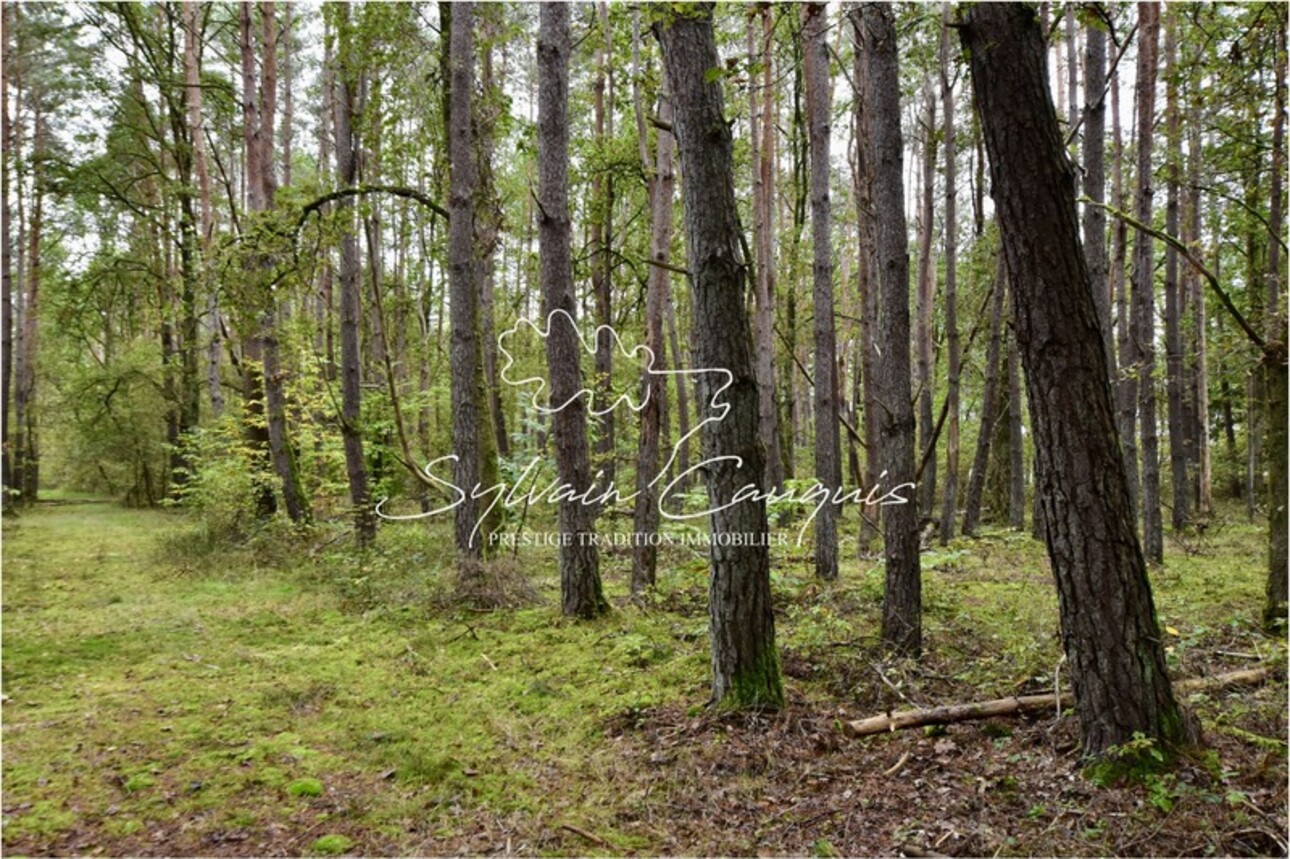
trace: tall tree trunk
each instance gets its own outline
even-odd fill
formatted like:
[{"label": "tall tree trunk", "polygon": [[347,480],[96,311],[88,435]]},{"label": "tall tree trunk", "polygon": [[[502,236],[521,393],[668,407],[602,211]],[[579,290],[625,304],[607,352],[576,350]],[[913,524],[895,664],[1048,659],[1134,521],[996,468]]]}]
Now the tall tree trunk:
[{"label": "tall tree trunk", "polygon": [[929,519],[933,514],[937,473],[937,461],[934,451],[934,387],[934,304],[936,288],[936,274],[932,256],[932,243],[934,216],[934,181],[938,137],[936,126],[936,102],[930,76],[924,80],[924,114],[921,121],[923,126],[921,207],[918,228],[917,351],[918,441],[915,460],[927,456],[927,464],[923,471],[923,478],[917,490],[919,515]]},{"label": "tall tree trunk", "polygon": [[[1142,477],[1141,511],[1143,534],[1143,549],[1149,563],[1163,563],[1163,534],[1161,512],[1159,460],[1155,377],[1156,367],[1154,338],[1155,324],[1154,254],[1152,236],[1139,229],[1135,235],[1133,290],[1133,333],[1140,413]],[[1153,195],[1152,166],[1159,23],[1159,4],[1154,0],[1139,3],[1139,29],[1137,83],[1137,101],[1138,153],[1135,215],[1142,224],[1151,224]]]},{"label": "tall tree trunk", "polygon": [[773,236],[776,130],[774,104],[773,65],[773,26],[771,5],[763,4],[756,8],[761,22],[760,48],[756,49],[757,34],[754,17],[749,17],[750,55],[758,56],[761,64],[760,94],[755,87],[749,87],[751,139],[753,150],[753,202],[756,312],[755,319],[756,357],[759,392],[759,418],[760,434],[767,447],[765,484],[766,488],[781,488],[783,483],[783,467],[777,406],[775,398],[774,335],[775,257],[773,247]]},{"label": "tall tree trunk", "polygon": [[20,468],[16,474],[22,502],[27,505],[34,504],[38,497],[40,452],[38,436],[37,371],[39,325],[43,271],[44,199],[44,163],[47,128],[42,102],[45,96],[40,86],[32,86],[27,91],[33,114],[29,173],[32,181],[32,193],[27,232],[26,270],[23,286],[25,290],[22,315],[21,370],[17,380],[19,409],[15,410],[20,417],[15,430],[20,440]]},{"label": "tall tree trunk", "polygon": [[[689,488],[691,419],[690,402],[690,390],[687,386],[686,375],[675,375],[678,430],[677,481],[675,485],[677,493],[683,493]],[[665,312],[669,350],[673,358],[673,365],[679,368],[687,365],[685,354],[680,347],[674,300],[670,290],[664,298]],[[689,361],[688,366],[694,366],[693,361]]]},{"label": "tall tree trunk", "polygon": [[[861,139],[872,171],[872,201],[876,218],[875,251],[879,293],[878,342],[883,359],[879,366],[879,406],[882,414],[880,452],[885,490],[912,501],[916,465],[914,449],[915,426],[910,389],[908,267],[905,213],[898,57],[893,11],[882,3],[863,3],[852,15],[865,62],[863,99],[867,114]],[[884,551],[886,570],[882,628],[882,644],[895,653],[914,656],[921,652],[921,580],[917,506],[913,503],[894,503],[883,511]]]},{"label": "tall tree trunk", "polygon": [[[1117,219],[1114,226],[1111,282],[1116,304],[1116,321],[1115,326],[1119,373],[1116,390],[1117,428],[1123,452],[1131,504],[1136,512],[1140,486],[1136,427],[1137,423],[1137,377],[1129,292],[1125,271],[1128,251],[1127,226],[1123,220]],[[1123,183],[1124,146],[1120,115],[1120,80],[1118,71],[1111,76],[1111,106],[1114,152],[1112,186],[1114,205],[1122,211],[1127,209],[1127,194]]]},{"label": "tall tree trunk", "polygon": [[[539,11],[538,66],[539,225],[540,270],[547,328],[546,347],[551,384],[554,436],[560,481],[581,495],[589,494],[593,482],[587,438],[587,403],[583,396],[579,360],[581,344],[576,327],[576,306],[573,287],[568,199],[569,125],[568,120],[569,6],[561,4],[542,4]],[[559,503],[560,533],[559,561],[563,613],[588,619],[607,611],[600,578],[598,551],[594,541],[594,510],[589,498],[564,496]]]},{"label": "tall tree trunk", "polygon": [[986,360],[981,425],[967,489],[963,522],[963,533],[970,536],[975,534],[980,515],[982,498],[992,445],[1000,415],[1000,358],[1002,347],[1006,268],[1004,255],[1001,250],[997,256],[995,273],[992,287],[990,329]]},{"label": "tall tree trunk", "polygon": [[1085,100],[1084,135],[1082,147],[1084,193],[1091,201],[1083,210],[1083,233],[1085,254],[1091,280],[1111,381],[1116,378],[1115,352],[1112,334],[1111,302],[1112,298],[1108,275],[1106,243],[1106,215],[1100,204],[1105,202],[1105,145],[1106,33],[1098,23],[1085,27],[1084,96]]},{"label": "tall tree trunk", "polygon": [[1008,413],[1010,446],[1009,450],[1010,472],[1009,501],[1009,526],[1018,531],[1025,529],[1025,488],[1024,443],[1022,432],[1021,407],[1022,402],[1020,356],[1015,330],[1015,311],[1013,317],[1013,332],[1009,337],[1007,363],[1009,412]]},{"label": "tall tree trunk", "polygon": [[956,167],[956,149],[954,137],[954,98],[951,79],[950,32],[950,3],[944,5],[940,52],[940,69],[945,157],[945,323],[947,347],[947,375],[946,472],[943,490],[943,503],[940,527],[940,538],[943,545],[953,538],[958,488],[960,444],[960,347],[957,320],[956,265],[957,256]]},{"label": "tall tree trunk", "polygon": [[[308,521],[312,515],[300,485],[296,462],[287,424],[285,382],[285,373],[281,365],[277,315],[277,301],[271,293],[265,299],[267,307],[260,320],[264,388],[269,446],[273,467],[282,484],[284,505],[291,520],[296,523]],[[258,141],[262,149],[258,160],[261,210],[252,207],[252,211],[266,211],[274,208],[277,183],[274,167],[277,81],[276,51],[279,40],[274,1],[265,0],[261,4],[262,34],[260,119],[263,127]],[[262,266],[269,267],[271,261],[265,260]]]},{"label": "tall tree trunk", "polygon": [[1281,306],[1281,251],[1279,242],[1283,232],[1283,179],[1285,147],[1287,49],[1285,23],[1283,19],[1278,25],[1274,43],[1275,59],[1275,109],[1271,171],[1271,193],[1266,281],[1267,346],[1263,358],[1267,404],[1266,428],[1266,450],[1268,475],[1269,541],[1269,572],[1263,621],[1266,629],[1283,628],[1287,617],[1287,560],[1290,526],[1287,519],[1287,424],[1290,401],[1287,394],[1287,314]]},{"label": "tall tree trunk", "polygon": [[[361,375],[359,330],[361,313],[360,270],[353,198],[345,197],[336,202],[336,217],[341,227],[339,276],[340,288],[340,318],[339,322],[341,393],[341,427],[350,497],[354,517],[356,541],[360,548],[370,545],[375,538],[376,522],[372,509],[361,426]],[[337,52],[333,95],[336,169],[337,182],[343,187],[354,187],[357,174],[356,153],[357,143],[353,122],[355,94],[358,88],[359,60],[355,53],[353,26],[350,20],[350,6],[345,3],[334,3],[327,8],[334,10],[337,39]]]},{"label": "tall tree trunk", "polygon": [[1122,459],[1116,444],[1112,399],[1091,284],[1079,241],[1073,178],[1046,83],[1042,34],[1031,8],[1009,4],[973,6],[961,31],[990,158],[992,184],[1013,293],[1019,343],[1026,366],[1028,395],[1035,428],[1050,562],[1057,582],[1064,649],[1070,663],[1085,755],[1100,755],[1140,733],[1170,748],[1197,740],[1196,725],[1177,704],[1170,685],[1146,567],[1135,532]]},{"label": "tall tree trunk", "polygon": [[[1209,435],[1210,416],[1209,397],[1207,314],[1204,286],[1200,277],[1193,267],[1187,266],[1185,280],[1192,307],[1194,346],[1193,352],[1194,416],[1194,456],[1197,467],[1197,513],[1204,520],[1212,515],[1212,468]],[[1199,110],[1193,110],[1188,129],[1188,203],[1186,220],[1188,227],[1185,240],[1198,257],[1203,256],[1200,178],[1201,145],[1200,141]]]},{"label": "tall tree trunk", "polygon": [[463,580],[475,577],[485,550],[483,542],[493,529],[481,527],[480,506],[473,492],[482,482],[482,454],[480,440],[487,417],[481,413],[478,383],[480,372],[479,320],[474,218],[474,199],[478,188],[473,146],[472,112],[475,52],[473,40],[474,3],[463,2],[452,5],[450,28],[450,67],[448,141],[450,165],[449,228],[449,286],[450,298],[452,431],[453,449],[455,456],[454,483],[464,494],[455,510],[455,533],[459,570]]},{"label": "tall tree trunk", "polygon": [[0,48],[4,68],[0,73],[0,116],[2,120],[0,131],[0,147],[5,151],[0,157],[0,195],[4,199],[0,216],[4,217],[0,230],[0,275],[3,282],[2,346],[0,346],[0,395],[3,404],[0,414],[0,508],[8,512],[12,503],[13,478],[10,443],[10,416],[13,385],[13,328],[14,324],[12,254],[13,247],[10,155],[15,151],[8,90],[14,53],[10,40],[13,29],[11,16],[14,7],[6,5],[0,12],[3,16],[3,44]]},{"label": "tall tree trunk", "polygon": [[[1182,307],[1177,250],[1170,244],[1166,249],[1165,276],[1165,332],[1167,411],[1172,498],[1171,527],[1175,532],[1189,525],[1191,488],[1188,474],[1187,435],[1183,409],[1184,367],[1181,318]],[[1166,176],[1167,190],[1165,232],[1171,236],[1177,236],[1179,229],[1179,189],[1182,156],[1181,125],[1177,77],[1178,15],[1176,7],[1170,7],[1166,15],[1165,30],[1166,124]]]},{"label": "tall tree trunk", "polygon": [[784,697],[775,642],[769,575],[768,525],[762,497],[733,502],[744,486],[759,484],[764,474],[764,449],[758,437],[758,396],[745,298],[746,261],[740,258],[731,131],[724,118],[721,80],[713,80],[709,73],[720,64],[714,37],[711,4],[655,24],[676,108],[674,127],[681,159],[686,236],[694,306],[694,365],[717,370],[704,380],[703,450],[707,473],[711,531],[710,625],[713,704],[723,707],[782,708]]},{"label": "tall tree trunk", "polygon": [[[612,172],[601,166],[592,174],[591,263],[592,286],[598,330],[595,355],[595,399],[602,409],[595,446],[597,470],[603,471],[606,487],[614,482],[616,469],[615,417],[612,410],[605,408],[612,399],[613,341],[612,334],[612,264],[611,257],[613,197],[614,193]],[[593,92],[593,117],[597,148],[602,162],[607,162],[613,133],[613,76],[606,50],[611,40],[608,24],[607,4],[602,0],[596,6],[601,31],[596,50],[596,77]]]},{"label": "tall tree trunk", "polygon": [[[666,368],[664,338],[664,312],[669,290],[669,261],[672,236],[672,212],[675,182],[673,166],[674,141],[670,133],[660,127],[657,138],[656,165],[650,182],[651,208],[650,258],[656,264],[649,267],[646,304],[646,346],[655,357],[653,368],[647,368],[643,381],[645,405],[642,411],[636,482],[637,492],[634,521],[638,543],[634,546],[631,588],[635,594],[655,584],[657,548],[649,539],[659,528],[661,482],[659,455],[667,376],[661,374]],[[664,91],[659,102],[659,118],[665,125],[672,122],[671,100],[664,80]]]},{"label": "tall tree trunk", "polygon": [[[809,133],[813,270],[814,385],[815,401],[815,468],[817,482],[832,495],[841,487],[841,469],[836,348],[836,334],[834,324],[829,150],[831,122],[826,6],[822,4],[803,5],[803,47]],[[818,577],[827,580],[836,579],[838,574],[837,507],[831,499],[818,508],[815,525],[815,570]]]},{"label": "tall tree trunk", "polygon": [[[270,439],[265,413],[265,396],[263,358],[263,343],[258,328],[259,320],[247,324],[254,332],[244,337],[242,353],[244,431],[252,457],[256,476],[254,488],[256,513],[260,519],[268,518],[276,511],[277,503],[271,484],[263,477],[269,458]],[[264,211],[261,158],[263,154],[259,99],[257,92],[256,57],[252,35],[254,4],[246,3],[239,7],[239,39],[241,66],[243,110],[244,174],[246,185],[249,211]],[[247,278],[258,277],[256,262],[247,260]]]}]

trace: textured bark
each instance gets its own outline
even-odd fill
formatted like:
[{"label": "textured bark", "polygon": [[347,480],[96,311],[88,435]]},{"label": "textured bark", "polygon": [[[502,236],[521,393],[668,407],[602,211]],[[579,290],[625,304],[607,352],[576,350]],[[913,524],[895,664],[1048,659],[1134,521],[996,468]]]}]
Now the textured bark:
[{"label": "textured bark", "polygon": [[[766,487],[780,488],[784,482],[777,404],[775,399],[774,332],[775,258],[773,250],[776,128],[775,122],[773,72],[773,24],[771,4],[762,4],[757,8],[761,24],[760,47],[756,53],[762,65],[760,88],[750,87],[750,122],[754,169],[753,202],[756,312],[755,318],[756,356],[759,391],[759,416],[760,434],[766,445]],[[750,42],[757,39],[754,18],[749,18]],[[750,44],[751,55],[756,45]]]},{"label": "textured bark", "polygon": [[[892,8],[881,3],[863,3],[853,15],[865,61],[864,104],[868,111],[861,137],[872,171],[872,201],[876,217],[875,250],[879,293],[877,329],[882,360],[879,367],[880,450],[883,488],[889,491],[913,484],[915,474],[914,435],[915,425],[910,391],[908,265],[904,200],[899,75],[896,39]],[[889,505],[883,511],[885,586],[882,629],[882,644],[897,654],[916,655],[921,651],[921,580],[917,507],[912,503]]]},{"label": "textured bark", "polygon": [[[853,57],[853,104],[856,145],[853,149],[855,196],[857,222],[859,290],[860,294],[860,351],[859,362],[863,383],[863,434],[865,445],[865,466],[862,485],[871,488],[878,483],[880,471],[880,393],[877,380],[880,345],[876,342],[879,302],[875,250],[876,217],[872,200],[873,179],[869,151],[864,135],[866,113],[864,104],[867,64],[857,49]],[[858,548],[861,555],[868,555],[873,540],[877,537],[881,507],[863,509]],[[860,44],[859,15],[850,15],[855,44]]]},{"label": "textured bark", "polygon": [[1116,378],[1115,355],[1112,336],[1111,293],[1108,277],[1106,242],[1106,214],[1099,204],[1105,202],[1105,145],[1106,33],[1099,24],[1085,27],[1084,99],[1084,135],[1082,148],[1084,193],[1093,203],[1084,207],[1083,216],[1084,249],[1090,277],[1111,380]]},{"label": "textured bark", "polygon": [[[1161,511],[1156,388],[1154,256],[1154,238],[1143,230],[1137,230],[1134,245],[1132,328],[1139,401],[1141,460],[1141,512],[1144,552],[1149,563],[1163,563],[1163,533]],[[1135,215],[1141,223],[1151,224],[1153,199],[1152,164],[1159,23],[1159,4],[1152,0],[1139,3],[1139,28],[1136,107],[1138,128]]]},{"label": "textured bark", "polygon": [[[678,430],[678,439],[685,439],[679,446],[677,458],[677,474],[676,493],[683,493],[689,488],[691,415],[690,396],[691,391],[684,375],[675,376]],[[681,349],[679,341],[674,300],[669,289],[665,299],[665,312],[669,350],[675,366],[693,366],[693,362],[686,362],[684,353]]]},{"label": "textured bark", "polygon": [[[290,519],[297,523],[308,521],[312,516],[301,489],[287,424],[285,382],[285,373],[280,364],[276,299],[271,294],[266,300],[268,306],[259,321],[268,440],[272,465],[282,485],[284,506]],[[258,160],[259,177],[247,179],[259,186],[260,209],[251,206],[252,211],[268,211],[274,207],[277,184],[275,168],[275,141],[277,78],[276,56],[279,39],[274,1],[266,0],[261,5],[262,40],[261,51],[260,116],[262,127],[258,142],[261,148]],[[271,260],[265,259],[259,263],[264,268],[271,267]],[[195,359],[193,365],[193,390],[196,386]]]},{"label": "textured bark", "polygon": [[[1209,436],[1210,415],[1209,398],[1207,316],[1204,285],[1198,273],[1189,265],[1185,270],[1184,282],[1190,299],[1193,320],[1192,379],[1194,393],[1193,410],[1193,450],[1196,467],[1196,499],[1198,516],[1207,519],[1212,513],[1212,466]],[[1200,176],[1201,147],[1198,111],[1194,111],[1188,130],[1188,173],[1189,199],[1186,218],[1187,228],[1184,241],[1199,255],[1202,235]]]},{"label": "textured bark", "polygon": [[[587,438],[587,405],[584,397],[573,395],[582,390],[579,356],[582,348],[574,324],[577,309],[573,289],[568,196],[568,122],[569,6],[549,3],[541,5],[537,53],[539,84],[538,100],[539,222],[540,274],[546,317],[550,327],[546,343],[552,404],[568,403],[552,416],[557,466],[561,483],[581,494],[590,491],[592,479]],[[563,613],[590,618],[607,610],[600,579],[598,551],[594,542],[594,508],[582,499],[564,496],[559,505],[559,526],[562,537],[559,556]]]},{"label": "textured bark", "polygon": [[[1181,323],[1182,309],[1178,251],[1170,244],[1166,249],[1165,274],[1165,329],[1167,418],[1172,497],[1171,526],[1176,532],[1189,525],[1191,489],[1189,475],[1183,398],[1184,384],[1184,360]],[[1177,78],[1178,14],[1175,7],[1170,7],[1166,15],[1165,30],[1166,128],[1166,209],[1165,232],[1172,236],[1179,235],[1180,189],[1182,151],[1181,120]]]},{"label": "textured bark", "polygon": [[0,346],[0,397],[2,404],[0,417],[0,507],[7,511],[11,507],[13,482],[10,442],[10,416],[12,397],[13,361],[14,291],[12,264],[14,238],[12,228],[10,157],[14,144],[9,98],[9,84],[13,51],[10,40],[13,30],[12,17],[14,7],[7,5],[0,12],[3,16],[3,44],[0,49],[4,67],[0,72],[0,144],[7,157],[0,157],[0,195],[4,199],[0,214],[4,222],[0,227],[0,275],[3,285],[3,314],[0,331],[2,342]]},{"label": "textured bark", "polygon": [[[1137,382],[1128,286],[1125,274],[1127,258],[1127,227],[1123,220],[1117,219],[1114,226],[1111,283],[1116,305],[1116,323],[1115,327],[1119,374],[1116,388],[1117,426],[1126,469],[1131,503],[1136,512],[1140,485],[1136,431],[1137,411]],[[1113,163],[1112,194],[1115,206],[1123,211],[1127,208],[1127,195],[1123,183],[1124,146],[1120,118],[1119,77],[1118,72],[1112,76],[1111,93],[1111,110],[1113,125],[1114,158]]]},{"label": "textured bark", "polygon": [[[613,326],[611,254],[614,189],[612,172],[595,168],[591,183],[591,276],[597,326]],[[610,141],[613,137],[613,74],[605,51],[609,38],[607,4],[602,0],[597,5],[601,40],[596,47],[596,76],[593,91],[593,121],[597,147],[603,160],[608,158]],[[614,483],[616,470],[615,416],[613,410],[605,410],[598,419],[598,433],[595,444],[596,468],[604,473],[604,485]],[[597,404],[608,404],[612,399],[613,346],[609,330],[601,329],[596,339],[594,391]]]},{"label": "textured bark", "polygon": [[452,441],[455,456],[454,482],[465,494],[455,511],[454,529],[460,577],[467,579],[476,573],[484,548],[477,528],[480,505],[471,495],[482,479],[480,435],[484,430],[477,386],[479,367],[477,266],[474,245],[474,196],[478,188],[473,148],[472,109],[474,80],[473,3],[457,3],[451,8],[449,110],[447,121],[450,171],[449,291],[450,295]]},{"label": "textured bark", "polygon": [[716,374],[704,379],[704,417],[715,418],[724,407],[724,419],[704,424],[702,432],[710,509],[711,536],[710,624],[713,703],[721,707],[778,709],[784,702],[771,603],[768,548],[762,542],[769,532],[764,500],[751,499],[732,504],[736,491],[763,478],[764,450],[758,436],[758,394],[745,301],[747,266],[741,255],[733,177],[733,144],[724,116],[721,81],[711,79],[709,72],[720,65],[713,30],[711,3],[679,10],[655,26],[674,96],[675,130],[681,161],[686,234],[694,307],[694,365],[707,368],[722,368],[730,373],[730,385],[718,393],[722,381]]},{"label": "textured bark", "polygon": [[[244,430],[257,476],[254,491],[257,516],[264,519],[276,512],[277,502],[270,484],[257,477],[269,459],[269,435],[265,412],[263,360],[263,343],[257,331],[243,337],[243,398]],[[262,171],[260,161],[262,157],[260,108],[257,90],[256,60],[252,32],[254,5],[247,3],[239,7],[239,27],[243,112],[244,165],[248,207],[252,211],[263,211]],[[256,264],[248,261],[248,268]]]},{"label": "textured bark", "polygon": [[[822,4],[804,5],[803,48],[809,134],[813,272],[813,295],[815,430],[815,475],[818,482],[831,493],[841,486],[841,467],[836,345],[834,319],[829,152],[831,120],[826,6]],[[827,502],[820,508],[815,521],[815,573],[819,577],[830,581],[838,576],[837,506]]]},{"label": "textured bark", "polygon": [[1267,405],[1265,450],[1268,474],[1269,541],[1269,572],[1263,621],[1268,630],[1284,626],[1287,616],[1287,559],[1290,528],[1287,518],[1287,421],[1290,417],[1290,399],[1287,394],[1287,315],[1281,304],[1281,266],[1279,238],[1283,232],[1283,177],[1285,154],[1286,68],[1286,29],[1283,19],[1278,27],[1275,43],[1275,110],[1271,172],[1271,194],[1266,278],[1267,346],[1263,359]]},{"label": "textured bark", "polygon": [[989,341],[987,347],[981,426],[966,493],[963,523],[963,534],[974,535],[980,518],[983,491],[992,446],[1000,416],[1001,395],[1000,386],[1000,359],[1002,348],[1006,266],[1004,253],[1000,250],[997,258],[991,300],[991,311]]},{"label": "textured bark", "polygon": [[981,4],[972,8],[961,31],[990,157],[991,179],[1013,293],[1019,345],[1026,368],[1028,397],[1034,426],[1049,557],[1057,583],[1064,651],[1070,663],[1085,755],[1099,755],[1141,733],[1170,748],[1197,739],[1195,725],[1177,705],[1168,677],[1146,567],[1134,528],[1122,458],[1117,445],[1110,388],[1092,288],[1079,241],[1072,167],[1066,155],[1045,78],[1043,36],[1031,8],[1017,4]]},{"label": "textured bark", "polygon": [[[655,166],[650,184],[651,206],[651,232],[650,259],[659,264],[651,266],[648,275],[646,306],[646,346],[655,357],[654,370],[666,370],[664,336],[664,313],[670,285],[668,268],[672,235],[672,215],[675,181],[674,168],[674,138],[667,130],[659,129],[657,139]],[[660,517],[659,500],[664,483],[659,480],[660,438],[667,377],[647,369],[643,383],[646,401],[640,417],[641,425],[638,451],[634,521],[636,535],[654,535],[658,530]],[[632,592],[637,593],[655,584],[657,547],[646,538],[633,547]],[[672,119],[671,102],[666,88],[660,99],[658,115],[664,124],[670,124]]]},{"label": "textured bark", "polygon": [[937,460],[934,452],[935,440],[934,391],[934,331],[935,269],[932,258],[932,242],[934,215],[934,181],[938,137],[936,130],[936,102],[930,76],[924,82],[924,102],[921,180],[921,205],[918,230],[917,311],[917,370],[915,379],[918,399],[918,439],[917,456],[924,457],[931,450],[917,493],[919,516],[931,518],[934,507],[937,472]]},{"label": "textured bark", "polygon": [[940,540],[943,545],[954,537],[958,489],[960,446],[960,345],[957,321],[957,291],[956,287],[957,235],[956,150],[954,136],[954,96],[951,82],[950,7],[948,3],[944,5],[940,52],[940,71],[945,157],[945,234],[944,247],[946,272],[944,297],[947,356],[947,372],[946,471],[943,489],[943,503],[940,524]]},{"label": "textured bark", "polygon": [[[341,427],[348,483],[355,524],[356,541],[361,548],[370,544],[375,537],[376,523],[372,508],[361,426],[361,376],[359,330],[361,312],[360,291],[360,266],[356,235],[353,197],[344,197],[336,202],[336,218],[341,227],[339,276],[340,292],[339,336],[341,359]],[[357,145],[353,125],[353,107],[357,85],[357,65],[353,50],[349,4],[338,3],[330,8],[336,10],[338,54],[334,83],[334,114],[336,178],[343,187],[353,187],[357,178],[356,151]]]}]

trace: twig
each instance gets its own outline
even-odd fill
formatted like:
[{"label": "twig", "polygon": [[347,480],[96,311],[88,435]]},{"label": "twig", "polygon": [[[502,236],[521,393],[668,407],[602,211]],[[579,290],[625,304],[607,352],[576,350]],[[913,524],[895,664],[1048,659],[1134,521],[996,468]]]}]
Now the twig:
[{"label": "twig", "polygon": [[896,775],[904,766],[910,757],[911,753],[907,750],[898,760],[896,763],[886,770],[882,771],[885,777],[890,777]]},{"label": "twig", "polygon": [[579,827],[569,823],[561,823],[560,828],[580,836],[589,841],[601,847],[609,847],[608,842],[604,839],[597,835]]}]

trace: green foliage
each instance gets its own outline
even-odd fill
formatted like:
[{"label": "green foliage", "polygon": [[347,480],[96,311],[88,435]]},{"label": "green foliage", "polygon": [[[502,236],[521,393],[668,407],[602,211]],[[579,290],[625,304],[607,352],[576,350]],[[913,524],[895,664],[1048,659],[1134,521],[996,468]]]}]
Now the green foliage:
[{"label": "green foliage", "polygon": [[325,856],[334,856],[343,854],[351,850],[356,845],[353,840],[343,835],[337,834],[329,834],[320,837],[313,842],[312,850],[315,854]]},{"label": "green foliage", "polygon": [[302,778],[294,781],[287,786],[287,794],[293,797],[315,797],[322,796],[324,792],[324,788],[322,782],[315,778]]}]

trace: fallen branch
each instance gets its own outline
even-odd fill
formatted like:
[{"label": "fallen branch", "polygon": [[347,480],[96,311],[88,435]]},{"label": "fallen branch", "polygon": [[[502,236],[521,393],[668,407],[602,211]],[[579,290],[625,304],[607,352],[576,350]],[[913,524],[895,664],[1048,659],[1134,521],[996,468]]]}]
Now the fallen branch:
[{"label": "fallen branch", "polygon": [[[946,706],[923,710],[909,710],[877,716],[845,723],[845,730],[852,736],[858,737],[910,728],[1041,712],[1055,708],[1059,702],[1066,707],[1074,705],[1074,695],[1068,692],[1060,695],[1048,694],[1010,697],[982,702]],[[1272,667],[1266,667],[1179,681],[1173,684],[1174,692],[1180,695],[1198,691],[1235,686],[1256,685],[1265,681],[1272,673]]]},{"label": "fallen branch", "polygon": [[575,825],[568,823],[561,823],[560,828],[580,836],[585,839],[601,847],[607,847],[609,842],[595,834]]}]

